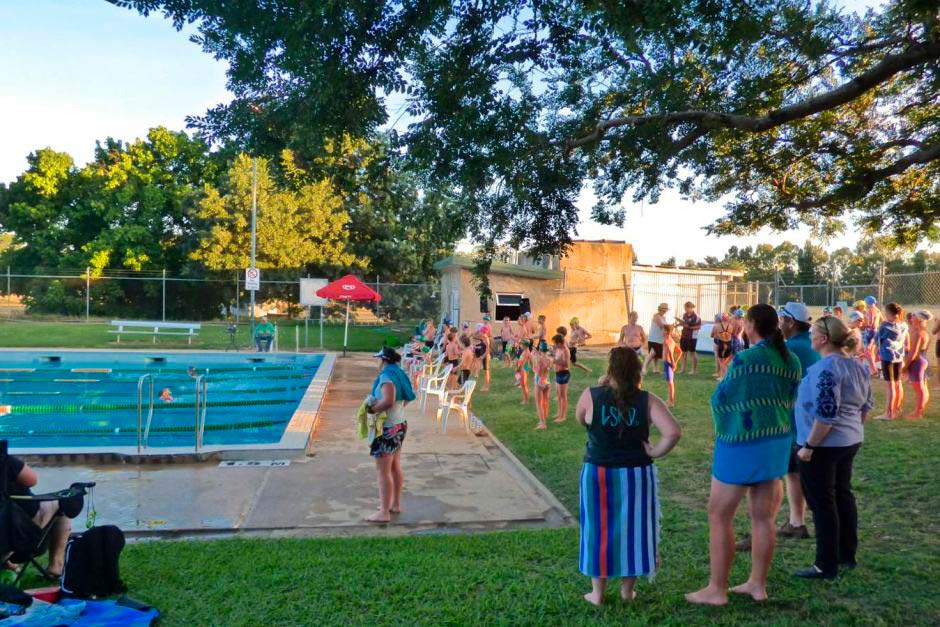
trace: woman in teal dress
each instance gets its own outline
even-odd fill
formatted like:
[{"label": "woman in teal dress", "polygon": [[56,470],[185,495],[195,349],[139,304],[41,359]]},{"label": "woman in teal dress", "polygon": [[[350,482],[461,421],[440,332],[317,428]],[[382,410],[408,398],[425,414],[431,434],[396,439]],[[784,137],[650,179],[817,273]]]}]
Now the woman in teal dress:
[{"label": "woman in teal dress", "polygon": [[714,392],[711,400],[714,425],[716,433],[709,504],[710,548],[710,580],[707,587],[685,596],[689,602],[724,606],[727,602],[728,578],[734,555],[733,519],[740,501],[747,494],[752,525],[752,566],[748,581],[731,589],[735,593],[746,594],[759,601],[767,600],[766,584],[775,544],[774,520],[782,500],[781,478],[787,473],[792,435],[791,413],[802,374],[799,359],[787,350],[774,308],[763,303],[749,308],[745,321],[745,330],[753,347],[736,355],[725,377]]}]

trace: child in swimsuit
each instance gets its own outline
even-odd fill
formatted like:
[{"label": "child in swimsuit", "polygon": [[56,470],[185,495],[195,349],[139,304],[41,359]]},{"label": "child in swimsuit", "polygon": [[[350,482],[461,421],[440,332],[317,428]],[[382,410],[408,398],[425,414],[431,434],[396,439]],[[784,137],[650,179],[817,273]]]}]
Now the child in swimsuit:
[{"label": "child in swimsuit", "polygon": [[518,387],[521,387],[523,399],[522,404],[527,404],[529,400],[528,375],[532,372],[531,361],[531,350],[530,352],[531,342],[527,339],[523,339],[520,343],[519,348],[521,352],[516,362],[516,366],[515,375]]},{"label": "child in swimsuit", "polygon": [[923,417],[929,398],[929,389],[926,382],[928,365],[927,350],[929,343],[929,336],[927,330],[927,322],[933,319],[933,315],[927,310],[921,310],[908,316],[910,332],[910,347],[905,357],[905,366],[916,397],[915,409],[904,417],[910,419],[918,419]]},{"label": "child in swimsuit", "polygon": [[547,428],[546,422],[549,411],[549,401],[551,385],[549,377],[551,372],[552,364],[552,360],[548,354],[548,347],[544,345],[544,350],[538,350],[532,354],[533,365],[535,377],[535,387],[536,405],[539,422],[537,429],[542,430]]},{"label": "child in swimsuit", "polygon": [[446,343],[444,348],[445,356],[445,364],[450,365],[452,368],[448,383],[448,387],[453,388],[455,386],[459,372],[459,366],[461,359],[461,346],[457,339],[457,335],[454,331],[450,331],[446,338]]},{"label": "child in swimsuit", "polygon": [[668,389],[668,405],[674,408],[676,400],[676,393],[674,377],[676,367],[682,355],[682,351],[674,339],[674,325],[667,324],[663,326],[664,339],[663,356],[664,374],[664,378],[667,383]]},{"label": "child in swimsuit", "polygon": [[458,384],[462,385],[471,378],[471,371],[475,358],[473,348],[472,349],[470,338],[466,336],[460,336],[460,343],[462,347],[461,360],[458,366]]},{"label": "child in swimsuit", "polygon": [[733,328],[730,322],[730,315],[722,312],[720,320],[712,329],[712,336],[715,341],[716,358],[718,365],[718,373],[716,378],[719,380],[723,379],[730,361],[733,355],[732,346]]},{"label": "child in swimsuit", "polygon": [[568,397],[568,385],[571,379],[570,364],[570,354],[563,335],[559,333],[552,337],[553,349],[553,364],[555,371],[555,377],[557,397],[558,414],[554,422],[559,423],[563,422],[567,419]]}]

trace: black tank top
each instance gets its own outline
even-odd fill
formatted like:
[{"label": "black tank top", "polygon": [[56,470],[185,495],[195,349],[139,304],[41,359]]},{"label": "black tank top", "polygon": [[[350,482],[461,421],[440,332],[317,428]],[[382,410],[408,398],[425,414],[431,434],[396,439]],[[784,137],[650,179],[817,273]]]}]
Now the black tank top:
[{"label": "black tank top", "polygon": [[649,411],[648,392],[642,391],[635,395],[625,415],[618,406],[612,390],[606,386],[590,387],[593,406],[593,412],[591,424],[587,426],[588,438],[584,462],[607,467],[630,467],[645,466],[653,463],[642,444],[649,439]]}]

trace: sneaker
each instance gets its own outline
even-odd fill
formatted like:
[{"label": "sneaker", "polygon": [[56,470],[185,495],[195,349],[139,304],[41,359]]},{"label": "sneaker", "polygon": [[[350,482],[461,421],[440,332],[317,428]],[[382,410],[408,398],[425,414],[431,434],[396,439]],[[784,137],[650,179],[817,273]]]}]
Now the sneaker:
[{"label": "sneaker", "polygon": [[740,541],[735,544],[736,551],[742,552],[751,551],[751,534],[745,534]]},{"label": "sneaker", "polygon": [[780,536],[798,539],[806,539],[810,538],[810,535],[806,526],[807,525],[794,526],[788,521],[777,529],[777,534]]}]

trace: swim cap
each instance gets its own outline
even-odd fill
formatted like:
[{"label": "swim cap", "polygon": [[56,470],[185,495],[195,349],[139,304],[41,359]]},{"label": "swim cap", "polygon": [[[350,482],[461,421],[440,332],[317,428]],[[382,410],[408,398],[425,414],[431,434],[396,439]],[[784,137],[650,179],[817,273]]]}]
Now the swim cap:
[{"label": "swim cap", "polygon": [[573,317],[569,322],[569,324],[578,324],[579,322],[579,318],[575,317]]},{"label": "swim cap", "polygon": [[742,308],[736,309],[735,314],[734,314],[736,318],[744,318],[745,316],[745,310]]},{"label": "swim cap", "polygon": [[913,314],[915,316],[920,319],[924,321],[928,321],[934,318],[932,313],[928,310],[922,309]]},{"label": "swim cap", "polygon": [[721,313],[717,313],[716,315],[715,313],[714,320],[716,322],[720,322],[722,319],[722,315]]},{"label": "swim cap", "polygon": [[854,311],[849,314],[848,319],[851,321],[861,321],[864,319],[864,315],[857,311]]},{"label": "swim cap", "polygon": [[853,306],[856,308],[863,307],[867,306],[865,300],[856,300]]},{"label": "swim cap", "polygon": [[877,303],[877,299],[873,296],[869,295],[864,298],[864,302],[869,306],[873,306]]}]

